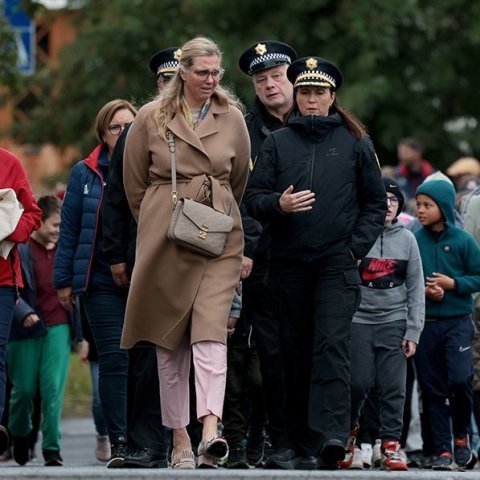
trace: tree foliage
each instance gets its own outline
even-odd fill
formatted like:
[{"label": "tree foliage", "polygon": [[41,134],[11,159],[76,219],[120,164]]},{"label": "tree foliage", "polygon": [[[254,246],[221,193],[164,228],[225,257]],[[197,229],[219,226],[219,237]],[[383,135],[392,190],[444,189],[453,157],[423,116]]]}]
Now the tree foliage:
[{"label": "tree foliage", "polygon": [[2,3],[0,0],[0,86],[8,86],[11,91],[18,88],[21,78],[16,66],[17,60],[17,53],[15,45],[15,41],[13,33],[4,15]]},{"label": "tree foliage", "polygon": [[397,141],[404,136],[418,136],[427,146],[427,155],[436,166],[443,167],[462,154],[480,155],[480,138],[479,134],[480,98],[475,89],[480,67],[475,59],[480,45],[480,2],[468,0],[337,0],[305,0],[266,2],[254,0],[89,0],[77,12],[78,37],[64,51],[56,68],[38,72],[32,80],[42,87],[44,102],[34,113],[32,121],[25,132],[30,142],[50,141],[59,145],[91,143],[93,137],[90,127],[97,111],[106,101],[116,97],[132,99],[140,106],[155,94],[154,81],[146,63],[151,55],[162,48],[181,44],[197,34],[209,35],[219,43],[224,53],[225,80],[247,104],[253,97],[252,81],[237,68],[238,57],[245,48],[256,41],[272,38],[289,42],[300,55],[321,55],[337,63],[344,73],[345,83],[339,94],[339,102],[359,116],[369,129],[382,163],[396,164],[395,150]]}]

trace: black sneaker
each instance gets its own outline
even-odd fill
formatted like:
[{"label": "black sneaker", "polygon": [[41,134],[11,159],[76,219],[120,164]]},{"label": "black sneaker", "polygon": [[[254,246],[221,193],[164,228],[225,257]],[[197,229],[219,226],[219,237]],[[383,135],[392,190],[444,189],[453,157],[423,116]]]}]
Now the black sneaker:
[{"label": "black sneaker", "polygon": [[111,444],[111,457],[107,464],[107,468],[119,468],[123,467],[124,462],[125,458],[129,456],[130,450],[128,446],[124,437],[121,437],[119,442]]},{"label": "black sneaker", "polygon": [[279,448],[271,455],[266,459],[264,467],[266,469],[281,469],[290,470],[294,468],[296,456],[294,450],[287,448]]},{"label": "black sneaker", "polygon": [[317,459],[315,456],[308,456],[304,457],[298,457],[295,461],[295,467],[294,465],[295,470],[317,470],[318,466]]},{"label": "black sneaker", "polygon": [[453,457],[451,452],[447,451],[444,452],[443,452],[433,461],[432,466],[432,470],[441,471],[453,471]]},{"label": "black sneaker", "polygon": [[60,454],[60,451],[56,450],[44,450],[42,451],[44,458],[45,462],[44,463],[45,466],[63,466],[63,460]]},{"label": "black sneaker", "polygon": [[240,445],[236,445],[230,449],[227,462],[226,461],[225,467],[229,469],[249,469],[249,462],[247,461],[246,452],[244,447]]},{"label": "black sneaker", "polygon": [[259,436],[251,437],[248,440],[246,450],[246,458],[250,464],[256,467],[261,466],[263,460],[265,455],[265,439],[263,435]]},{"label": "black sneaker", "polygon": [[13,437],[13,457],[16,463],[20,465],[24,465],[28,462],[29,458],[29,440],[28,436],[24,437]]},{"label": "black sneaker", "polygon": [[473,457],[472,452],[470,446],[468,434],[464,437],[456,437],[454,440],[454,455],[455,461],[457,465],[460,470],[465,470],[471,462]]},{"label": "black sneaker", "polygon": [[167,468],[168,464],[167,459],[163,454],[157,452],[150,448],[144,447],[138,449],[134,452],[130,452],[124,459],[123,463],[123,467],[128,468]]}]

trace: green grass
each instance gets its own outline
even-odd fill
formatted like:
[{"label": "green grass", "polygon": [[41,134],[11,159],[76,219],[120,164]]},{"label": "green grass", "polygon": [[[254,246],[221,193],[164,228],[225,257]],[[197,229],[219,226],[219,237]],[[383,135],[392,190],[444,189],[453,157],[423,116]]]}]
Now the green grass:
[{"label": "green grass", "polygon": [[70,366],[64,400],[63,417],[86,417],[91,416],[91,406],[92,394],[90,372],[89,364],[81,363],[77,352],[71,353]]}]

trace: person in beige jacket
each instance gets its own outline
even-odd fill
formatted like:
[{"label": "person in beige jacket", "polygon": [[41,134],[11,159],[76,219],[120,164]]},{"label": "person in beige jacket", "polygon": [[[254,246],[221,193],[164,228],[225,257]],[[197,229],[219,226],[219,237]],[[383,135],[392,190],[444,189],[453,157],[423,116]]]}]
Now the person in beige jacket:
[{"label": "person in beige jacket", "polygon": [[[188,469],[195,468],[195,460],[186,427],[189,422],[188,378],[191,352],[193,356],[197,400],[197,417],[203,423],[202,440],[198,449],[199,467],[213,466],[217,459],[227,454],[228,447],[224,439],[218,437],[217,425],[222,413],[226,374],[226,351],[227,321],[235,287],[239,280],[243,247],[243,234],[238,206],[241,200],[247,177],[250,157],[250,141],[238,100],[219,84],[223,75],[220,50],[214,42],[204,37],[197,37],[185,44],[178,53],[180,64],[178,71],[158,99],[141,108],[127,135],[124,162],[124,183],[129,205],[138,224],[136,264],[132,276],[121,346],[128,348],[145,341],[157,344],[157,352],[163,425],[173,429],[172,467]],[[172,131],[175,140],[178,198],[187,197],[212,205],[212,188],[217,196],[213,200],[233,216],[234,223],[223,252],[219,257],[209,258],[180,247],[166,237],[173,210],[170,156],[167,133]]]}]

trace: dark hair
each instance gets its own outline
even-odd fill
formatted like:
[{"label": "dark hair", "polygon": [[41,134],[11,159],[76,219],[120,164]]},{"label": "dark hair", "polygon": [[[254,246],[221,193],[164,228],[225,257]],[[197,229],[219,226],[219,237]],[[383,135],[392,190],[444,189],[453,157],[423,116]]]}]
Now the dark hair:
[{"label": "dark hair", "polygon": [[40,197],[37,202],[38,206],[42,211],[42,222],[48,219],[52,214],[56,213],[60,213],[61,207],[61,202],[57,196],[51,195],[46,195]]},{"label": "dark hair", "polygon": [[421,153],[423,153],[424,147],[421,141],[414,137],[407,137],[399,141],[398,145],[404,145],[408,147]]},{"label": "dark hair", "polygon": [[336,111],[341,117],[346,127],[352,134],[357,140],[361,140],[367,133],[367,130],[364,124],[352,113],[346,110],[339,105],[336,97],[331,108],[331,113]]}]

